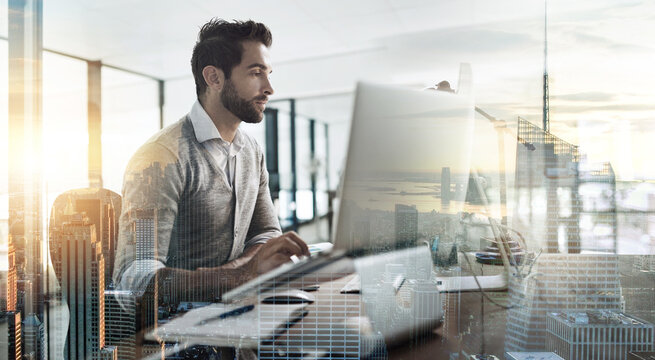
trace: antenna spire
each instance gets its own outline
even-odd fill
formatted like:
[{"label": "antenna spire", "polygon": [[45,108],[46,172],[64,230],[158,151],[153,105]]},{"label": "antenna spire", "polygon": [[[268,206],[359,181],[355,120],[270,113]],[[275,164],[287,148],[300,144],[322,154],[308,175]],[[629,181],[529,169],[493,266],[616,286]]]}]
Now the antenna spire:
[{"label": "antenna spire", "polygon": [[545,5],[544,28],[544,62],[543,85],[543,130],[546,132],[550,132],[549,121],[549,94],[548,81],[547,58],[548,51],[547,44],[547,0],[545,0]]}]

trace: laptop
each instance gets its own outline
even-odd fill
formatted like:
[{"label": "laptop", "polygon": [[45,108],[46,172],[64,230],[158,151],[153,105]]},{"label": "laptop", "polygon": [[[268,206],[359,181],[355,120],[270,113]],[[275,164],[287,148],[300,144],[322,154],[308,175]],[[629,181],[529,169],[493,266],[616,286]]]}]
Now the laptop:
[{"label": "laptop", "polygon": [[419,225],[425,222],[425,216],[434,216],[435,220],[454,218],[463,208],[468,181],[473,129],[474,107],[472,97],[437,91],[424,91],[360,82],[356,86],[354,109],[347,154],[339,191],[340,202],[331,249],[293,263],[285,264],[224,294],[221,301],[230,302],[286,284],[317,271],[328,272],[354,270],[352,262],[340,260],[414,247],[421,244]]}]

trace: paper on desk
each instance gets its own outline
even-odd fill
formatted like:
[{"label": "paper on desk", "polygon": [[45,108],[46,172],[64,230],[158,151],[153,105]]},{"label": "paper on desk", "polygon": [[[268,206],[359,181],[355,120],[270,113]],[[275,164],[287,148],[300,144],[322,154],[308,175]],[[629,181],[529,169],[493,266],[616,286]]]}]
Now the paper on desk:
[{"label": "paper on desk", "polygon": [[254,309],[237,316],[232,316],[219,320],[218,315],[243,307],[243,305],[217,303],[193,310],[159,327],[146,335],[149,340],[205,345],[244,347],[256,348],[261,341],[272,340],[291,326],[306,314],[305,308],[308,304],[257,304]]}]

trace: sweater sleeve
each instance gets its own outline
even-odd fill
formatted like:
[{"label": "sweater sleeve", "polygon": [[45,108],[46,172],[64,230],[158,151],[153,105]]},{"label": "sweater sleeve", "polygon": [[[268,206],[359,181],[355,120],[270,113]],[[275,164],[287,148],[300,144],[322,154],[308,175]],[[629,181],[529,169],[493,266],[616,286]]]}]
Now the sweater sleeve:
[{"label": "sweater sleeve", "polygon": [[175,154],[158,143],[150,142],[141,147],[132,158],[126,168],[123,185],[123,198],[122,211],[119,221],[119,233],[113,279],[117,289],[133,292],[139,296],[143,294],[157,270],[165,266],[180,198],[184,185],[180,163]]},{"label": "sweater sleeve", "polygon": [[259,162],[260,176],[259,187],[254,212],[250,224],[244,248],[246,249],[256,244],[265,243],[270,239],[282,235],[278,218],[274,207],[272,201],[268,184],[268,173],[263,154],[260,150],[259,155]]}]

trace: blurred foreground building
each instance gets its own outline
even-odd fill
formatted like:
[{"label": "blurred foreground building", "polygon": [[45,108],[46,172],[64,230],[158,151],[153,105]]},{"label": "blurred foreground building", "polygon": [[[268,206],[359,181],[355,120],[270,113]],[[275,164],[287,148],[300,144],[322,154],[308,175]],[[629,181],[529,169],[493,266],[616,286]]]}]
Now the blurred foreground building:
[{"label": "blurred foreground building", "polygon": [[531,275],[523,279],[510,276],[508,293],[511,303],[518,305],[507,311],[505,351],[544,351],[546,347],[545,341],[547,332],[546,323],[548,313],[562,311],[612,310],[620,312],[623,307],[619,277],[618,256],[611,254],[542,254],[533,266]]},{"label": "blurred foreground building", "polygon": [[556,353],[568,360],[619,360],[628,359],[628,351],[652,351],[655,338],[653,324],[647,323],[639,319],[616,311],[600,310],[582,312],[568,311],[548,314],[547,325],[548,331],[546,341],[547,349]]}]

